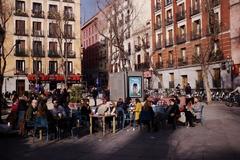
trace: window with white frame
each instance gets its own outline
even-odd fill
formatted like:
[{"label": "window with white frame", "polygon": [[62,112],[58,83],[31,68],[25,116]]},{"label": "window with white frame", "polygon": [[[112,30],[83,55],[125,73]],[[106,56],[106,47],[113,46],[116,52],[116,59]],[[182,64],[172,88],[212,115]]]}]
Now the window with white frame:
[{"label": "window with white frame", "polygon": [[33,73],[35,73],[40,72],[41,74],[42,70],[42,61],[40,60],[34,60],[33,63]]}]

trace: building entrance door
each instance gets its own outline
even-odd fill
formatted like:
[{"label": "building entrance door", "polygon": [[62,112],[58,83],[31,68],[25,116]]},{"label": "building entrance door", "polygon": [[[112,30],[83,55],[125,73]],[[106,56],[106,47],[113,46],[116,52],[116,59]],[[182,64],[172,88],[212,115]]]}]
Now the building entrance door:
[{"label": "building entrance door", "polygon": [[25,80],[16,80],[16,91],[19,96],[22,96],[24,94],[25,88]]},{"label": "building entrance door", "polygon": [[185,88],[188,82],[188,78],[187,75],[182,75],[182,84],[183,88]]}]

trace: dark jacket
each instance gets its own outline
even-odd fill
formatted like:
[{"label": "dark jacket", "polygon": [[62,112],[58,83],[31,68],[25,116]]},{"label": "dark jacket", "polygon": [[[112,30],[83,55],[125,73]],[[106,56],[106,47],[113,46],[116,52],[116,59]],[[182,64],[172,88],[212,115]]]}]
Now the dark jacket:
[{"label": "dark jacket", "polygon": [[23,99],[19,99],[18,111],[26,111],[28,107],[27,102],[27,101]]},{"label": "dark jacket", "polygon": [[[168,110],[168,118],[169,122],[171,122],[175,119],[179,118],[180,114],[180,112],[179,108],[177,104],[172,105],[168,106],[170,107]],[[175,114],[172,116],[170,115]]]},{"label": "dark jacket", "polygon": [[189,86],[186,86],[185,90],[186,94],[191,94],[192,90],[191,91],[191,86],[187,85]]}]

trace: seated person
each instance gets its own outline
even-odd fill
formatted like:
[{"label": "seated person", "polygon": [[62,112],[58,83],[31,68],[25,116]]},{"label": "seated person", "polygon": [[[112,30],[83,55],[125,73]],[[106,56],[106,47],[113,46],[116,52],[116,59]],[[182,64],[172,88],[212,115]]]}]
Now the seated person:
[{"label": "seated person", "polygon": [[52,111],[53,116],[56,117],[63,118],[61,117],[65,118],[66,117],[66,113],[63,107],[60,105],[59,104],[57,100],[53,100],[53,105],[54,107]]},{"label": "seated person", "polygon": [[83,120],[89,121],[89,114],[91,114],[91,112],[92,112],[90,107],[89,104],[89,100],[88,99],[84,99],[84,100],[81,107],[81,115]]},{"label": "seated person", "polygon": [[109,106],[110,108],[109,104],[105,98],[104,97],[102,101],[104,102],[98,106],[95,112],[96,114],[101,115],[105,115],[105,114],[109,109],[110,111]]},{"label": "seated person", "polygon": [[194,127],[195,126],[193,122],[195,118],[195,114],[193,108],[193,98],[188,98],[190,99],[186,99],[186,103],[185,110],[186,121],[190,127]]}]

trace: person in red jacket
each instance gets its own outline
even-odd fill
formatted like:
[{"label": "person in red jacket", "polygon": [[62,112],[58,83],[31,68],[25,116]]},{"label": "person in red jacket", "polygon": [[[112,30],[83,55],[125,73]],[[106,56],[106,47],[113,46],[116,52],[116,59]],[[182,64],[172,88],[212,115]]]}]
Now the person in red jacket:
[{"label": "person in red jacket", "polygon": [[19,98],[17,94],[14,94],[14,95],[12,99],[11,113],[9,114],[7,118],[7,122],[9,122],[12,127],[12,129],[15,129],[17,123],[18,115],[17,117],[18,113],[18,110]]}]

